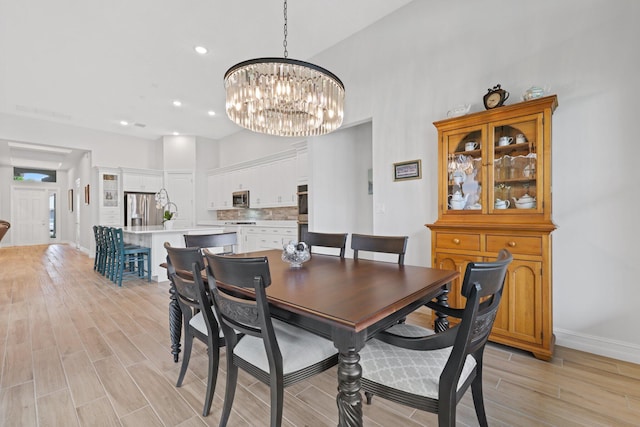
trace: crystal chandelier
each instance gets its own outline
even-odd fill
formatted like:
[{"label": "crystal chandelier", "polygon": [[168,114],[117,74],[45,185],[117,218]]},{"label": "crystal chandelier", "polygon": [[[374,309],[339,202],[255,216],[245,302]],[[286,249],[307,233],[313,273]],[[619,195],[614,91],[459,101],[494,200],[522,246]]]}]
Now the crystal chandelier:
[{"label": "crystal chandelier", "polygon": [[322,67],[306,62],[288,58],[287,43],[287,1],[284,0],[284,58],[261,58],[244,61],[233,66],[224,75],[226,94],[226,111],[229,118],[238,125],[253,131],[271,135],[300,137],[323,135],[338,129],[343,121],[344,111],[344,86],[338,77]]}]

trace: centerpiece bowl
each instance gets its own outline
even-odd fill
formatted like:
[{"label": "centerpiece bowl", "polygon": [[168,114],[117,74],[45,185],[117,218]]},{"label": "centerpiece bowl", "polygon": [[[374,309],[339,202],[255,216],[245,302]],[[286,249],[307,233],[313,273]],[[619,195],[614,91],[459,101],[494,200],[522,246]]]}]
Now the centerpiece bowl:
[{"label": "centerpiece bowl", "polygon": [[300,242],[290,241],[283,244],[283,250],[281,258],[285,261],[289,263],[291,268],[300,268],[304,262],[308,261],[311,257],[310,252],[308,246],[305,242]]}]

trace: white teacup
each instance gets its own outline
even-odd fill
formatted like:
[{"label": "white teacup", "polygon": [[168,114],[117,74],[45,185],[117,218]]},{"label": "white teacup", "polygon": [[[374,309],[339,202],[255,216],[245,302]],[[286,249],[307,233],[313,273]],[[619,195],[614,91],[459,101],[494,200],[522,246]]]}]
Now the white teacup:
[{"label": "white teacup", "polygon": [[465,143],[465,151],[469,151],[477,149],[479,146],[480,145],[476,142],[469,142]]},{"label": "white teacup", "polygon": [[499,138],[498,143],[499,146],[506,146],[512,143],[513,142],[513,138],[508,136],[503,136]]},{"label": "white teacup", "polygon": [[494,205],[496,209],[506,209],[510,206],[510,202],[509,200],[505,200],[497,199],[495,201],[495,205]]},{"label": "white teacup", "polygon": [[518,144],[527,142],[526,141],[526,139],[524,135],[523,134],[519,134],[517,136],[516,134],[515,142]]}]

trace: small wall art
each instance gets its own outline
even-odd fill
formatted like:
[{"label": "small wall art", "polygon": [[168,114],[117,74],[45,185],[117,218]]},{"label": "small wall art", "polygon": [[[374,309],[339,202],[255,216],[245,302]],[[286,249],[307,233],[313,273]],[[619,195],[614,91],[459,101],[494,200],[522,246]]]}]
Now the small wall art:
[{"label": "small wall art", "polygon": [[421,159],[409,161],[404,162],[394,163],[394,181],[398,181],[416,179],[421,179]]}]

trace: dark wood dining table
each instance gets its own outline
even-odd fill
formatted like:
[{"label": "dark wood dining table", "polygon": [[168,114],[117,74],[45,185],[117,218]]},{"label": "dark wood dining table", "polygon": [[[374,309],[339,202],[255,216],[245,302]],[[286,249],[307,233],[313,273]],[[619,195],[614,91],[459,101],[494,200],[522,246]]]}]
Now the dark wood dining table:
[{"label": "dark wood dining table", "polygon": [[[446,303],[447,285],[459,276],[458,271],[446,270],[361,259],[356,260],[327,255],[314,254],[301,268],[291,268],[288,263],[282,260],[280,249],[231,255],[237,257],[251,257],[266,256],[269,261],[271,284],[266,290],[273,316],[331,339],[339,352],[337,401],[339,416],[339,426],[362,426],[361,366],[359,352],[368,340],[378,332],[396,323],[428,301],[437,298]],[[446,316],[439,315],[435,330],[446,330]]]}]

